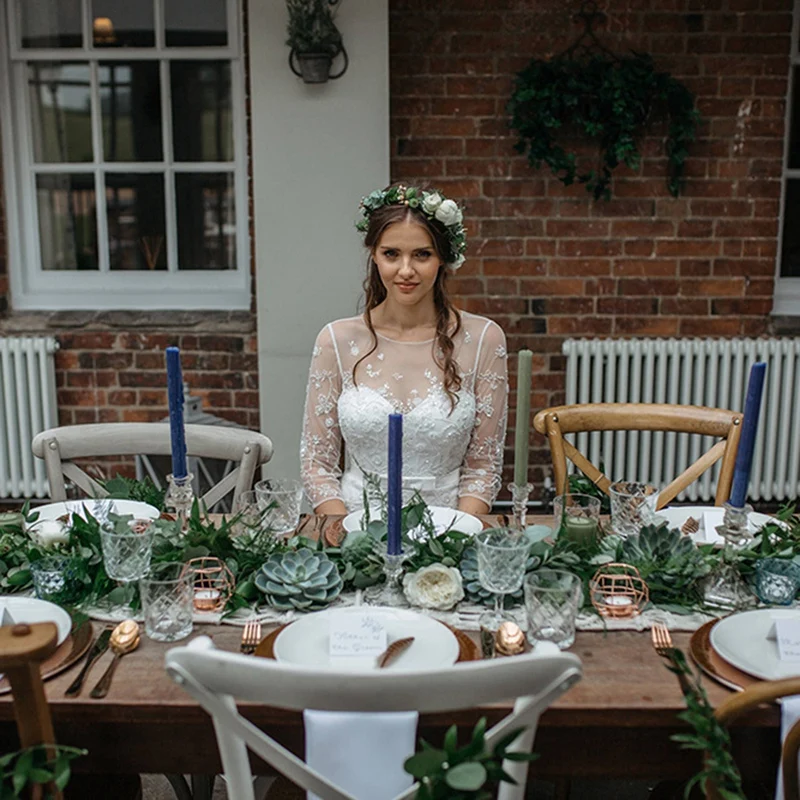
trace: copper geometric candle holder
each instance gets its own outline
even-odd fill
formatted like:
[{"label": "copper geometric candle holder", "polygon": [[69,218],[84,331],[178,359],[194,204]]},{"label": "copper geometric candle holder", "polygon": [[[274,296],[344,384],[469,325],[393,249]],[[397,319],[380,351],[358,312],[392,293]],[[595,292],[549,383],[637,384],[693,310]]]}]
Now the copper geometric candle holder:
[{"label": "copper geometric candle holder", "polygon": [[197,611],[214,612],[222,611],[235,590],[235,579],[231,571],[223,561],[215,557],[205,556],[189,560],[184,567],[184,574],[190,571],[193,575],[194,601],[194,607]]},{"label": "copper geometric candle holder", "polygon": [[649,600],[649,590],[638,570],[632,565],[621,563],[609,563],[599,569],[589,583],[590,598],[593,605],[601,616],[613,618],[625,618],[634,616],[640,613]]}]

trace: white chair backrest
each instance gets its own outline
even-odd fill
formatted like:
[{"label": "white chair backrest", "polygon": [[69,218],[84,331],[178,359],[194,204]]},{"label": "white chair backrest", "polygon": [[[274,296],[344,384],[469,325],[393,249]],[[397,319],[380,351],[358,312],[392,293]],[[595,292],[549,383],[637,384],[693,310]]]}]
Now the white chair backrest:
[{"label": "white chair backrest", "polygon": [[[186,646],[171,649],[166,656],[167,673],[202,705],[213,719],[230,795],[238,800],[253,800],[252,779],[247,752],[247,747],[295,783],[327,800],[354,800],[349,796],[236,712],[234,697],[283,709],[371,712],[400,711],[438,712],[468,708],[508,700],[516,700],[513,711],[487,732],[487,746],[492,747],[500,737],[521,726],[527,731],[515,742],[514,749],[530,752],[541,712],[582,677],[581,662],[575,655],[560,652],[554,645],[541,647],[541,653],[490,660],[459,663],[449,668],[426,671],[396,671],[346,672],[308,668],[217,650],[208,637],[198,637]],[[523,800],[528,763],[505,761],[504,767],[520,785],[502,783],[499,796],[503,800]],[[416,795],[416,785],[395,800],[405,800]]]},{"label": "white chair backrest", "polygon": [[[171,451],[170,427],[168,423],[106,423],[57,427],[42,432],[33,437],[32,448],[34,455],[44,459],[52,501],[66,500],[65,475],[90,496],[103,497],[108,493],[83,470],[72,462],[74,459],[109,456],[154,455],[169,455]],[[240,493],[251,488],[257,467],[269,461],[273,452],[271,440],[261,433],[239,428],[188,424],[185,428],[188,456],[238,462],[238,466],[215,485],[201,499],[209,509],[233,489],[234,504]]]}]

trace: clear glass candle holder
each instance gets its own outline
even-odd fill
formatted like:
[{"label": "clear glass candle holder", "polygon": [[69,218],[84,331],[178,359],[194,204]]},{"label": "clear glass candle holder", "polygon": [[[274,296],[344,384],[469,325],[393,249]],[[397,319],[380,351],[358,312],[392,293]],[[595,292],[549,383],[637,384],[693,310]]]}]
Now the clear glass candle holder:
[{"label": "clear glass candle holder", "polygon": [[387,542],[383,541],[375,543],[375,550],[383,560],[383,569],[385,580],[383,584],[370,587],[365,591],[365,597],[368,602],[377,605],[393,607],[408,607],[409,603],[404,594],[400,580],[403,573],[403,564],[410,557],[408,553],[388,554]]},{"label": "clear glass candle holder", "polygon": [[794,600],[800,585],[800,566],[790,560],[772,558],[760,559],[756,564],[755,577],[755,593],[760,601],[769,605],[790,605]]},{"label": "clear glass candle holder", "polygon": [[613,532],[624,538],[634,534],[638,534],[641,528],[653,522],[658,498],[658,490],[653,486],[645,483],[626,481],[618,481],[609,486],[611,514],[611,521]]},{"label": "clear glass candle holder", "polygon": [[600,533],[601,499],[590,495],[574,493],[554,497],[554,522],[559,535],[580,545],[590,546],[596,542]]}]

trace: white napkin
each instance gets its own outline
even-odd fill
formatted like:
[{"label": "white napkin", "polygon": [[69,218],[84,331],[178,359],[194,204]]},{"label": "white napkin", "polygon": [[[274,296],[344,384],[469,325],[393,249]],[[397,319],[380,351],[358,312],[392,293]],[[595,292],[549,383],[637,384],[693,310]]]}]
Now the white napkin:
[{"label": "white napkin", "polygon": [[[366,713],[334,712],[308,709],[304,711],[306,750],[306,764],[359,800],[389,800],[412,785],[414,779],[402,769],[404,761],[415,752],[418,712]],[[318,800],[317,796],[308,792],[308,800]]]},{"label": "white napkin", "polygon": [[[800,695],[796,695],[783,698],[781,705],[781,742],[783,742],[791,729],[800,719]],[[784,796],[783,789],[783,780],[782,769],[779,768],[778,775],[778,779],[775,796],[776,800],[783,800]]]}]

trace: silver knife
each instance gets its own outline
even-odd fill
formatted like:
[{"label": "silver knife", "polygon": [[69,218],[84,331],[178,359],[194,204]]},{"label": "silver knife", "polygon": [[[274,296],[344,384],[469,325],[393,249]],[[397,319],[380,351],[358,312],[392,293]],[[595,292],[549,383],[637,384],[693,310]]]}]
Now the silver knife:
[{"label": "silver knife", "polygon": [[99,635],[90,650],[85,663],[79,674],[65,692],[65,696],[72,697],[79,695],[81,691],[85,678],[92,666],[105,652],[108,648],[112,630],[112,627],[106,627]]}]

